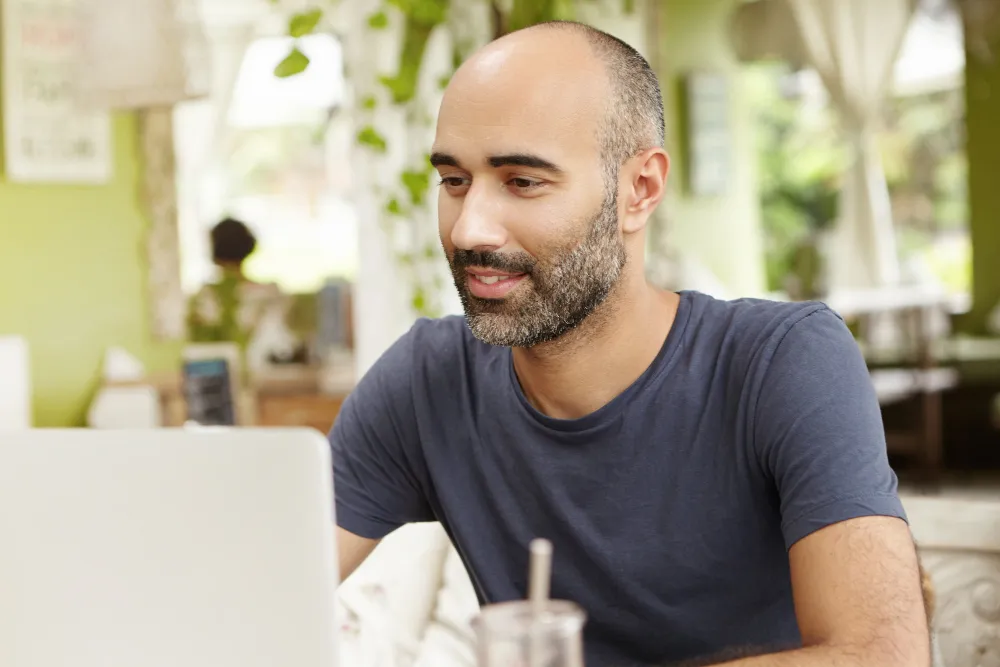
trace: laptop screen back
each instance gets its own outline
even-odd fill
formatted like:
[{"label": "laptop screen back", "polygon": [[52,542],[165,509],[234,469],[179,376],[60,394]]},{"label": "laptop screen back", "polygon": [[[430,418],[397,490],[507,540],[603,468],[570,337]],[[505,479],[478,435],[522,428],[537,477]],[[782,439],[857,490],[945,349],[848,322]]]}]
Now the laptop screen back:
[{"label": "laptop screen back", "polygon": [[337,575],[330,455],[325,437],[312,430],[201,429],[161,431],[39,430],[5,434],[0,441],[0,665],[7,667],[135,667],[274,667],[336,667],[334,604]]}]

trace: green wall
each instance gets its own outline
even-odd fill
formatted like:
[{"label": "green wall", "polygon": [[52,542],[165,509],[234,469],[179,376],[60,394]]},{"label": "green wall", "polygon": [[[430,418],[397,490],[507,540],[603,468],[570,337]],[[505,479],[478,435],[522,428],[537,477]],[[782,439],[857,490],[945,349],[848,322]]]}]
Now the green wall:
[{"label": "green wall", "polygon": [[[986,63],[973,53],[966,53],[967,150],[968,168],[970,227],[973,257],[973,310],[961,325],[972,333],[984,333],[987,315],[1000,301],[1000,62]],[[1000,40],[996,40],[992,48],[994,53],[1000,53]]]},{"label": "green wall", "polygon": [[[670,245],[695,257],[708,268],[737,296],[755,296],[763,293],[766,286],[753,119],[744,102],[746,79],[729,43],[728,31],[733,12],[742,0],[654,0],[660,37],[658,60],[667,118],[667,147],[672,159],[671,192],[664,206]],[[729,85],[730,136],[732,141],[731,182],[727,192],[718,196],[692,196],[687,192],[683,149],[684,121],[680,91],[682,77],[689,72],[709,72],[727,74]]]},{"label": "green wall", "polygon": [[83,424],[87,406],[98,384],[104,351],[111,345],[120,345],[141,359],[151,371],[167,369],[179,359],[179,345],[154,342],[150,333],[143,242],[148,222],[139,203],[141,165],[138,156],[136,115],[120,114],[114,120],[115,157],[113,181],[105,186],[20,185],[0,180],[0,334],[19,334],[27,337],[31,355],[34,417],[36,426],[70,426]]}]

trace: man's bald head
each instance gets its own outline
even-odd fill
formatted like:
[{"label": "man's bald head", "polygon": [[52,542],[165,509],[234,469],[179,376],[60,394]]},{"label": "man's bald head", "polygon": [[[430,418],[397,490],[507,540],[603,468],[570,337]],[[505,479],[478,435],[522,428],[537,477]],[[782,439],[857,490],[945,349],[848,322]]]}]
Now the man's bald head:
[{"label": "man's bald head", "polygon": [[581,24],[557,22],[538,25],[504,36],[476,52],[452,77],[442,101],[431,159],[441,178],[438,203],[439,232],[472,332],[487,344],[532,348],[561,338],[587,320],[598,327],[615,313],[613,291],[643,285],[644,225],[662,197],[669,162],[663,150],[663,112],[658,83],[647,62],[636,51],[616,38]]},{"label": "man's bald head", "polygon": [[663,103],[659,82],[648,62],[635,48],[614,36],[585,24],[567,21],[553,21],[529,27],[525,31],[569,30],[585,39],[604,66],[609,85],[606,115],[599,130],[599,138],[605,163],[616,171],[625,161],[647,148],[665,146],[665,124]]},{"label": "man's bald head", "polygon": [[[602,116],[598,123],[597,133],[602,159],[609,177],[617,175],[618,169],[623,163],[646,148],[664,146],[664,108],[658,79],[646,59],[631,46],[616,37],[585,24],[568,21],[552,21],[531,26],[503,36],[482,49],[470,59],[462,69],[471,69],[480,77],[483,72],[483,61],[490,62],[497,53],[503,53],[509,47],[519,50],[532,48],[538,45],[537,40],[550,40],[556,38],[579,38],[602,67],[607,84],[601,94]],[[576,59],[570,71],[576,75],[585,63]],[[591,88],[599,84],[591,79]],[[461,69],[456,78],[462,75]]]}]

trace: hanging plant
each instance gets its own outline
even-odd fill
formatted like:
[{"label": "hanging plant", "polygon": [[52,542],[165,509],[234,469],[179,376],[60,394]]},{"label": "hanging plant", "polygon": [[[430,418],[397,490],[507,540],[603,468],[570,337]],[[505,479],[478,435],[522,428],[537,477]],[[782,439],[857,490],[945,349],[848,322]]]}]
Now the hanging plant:
[{"label": "hanging plant", "polygon": [[[296,40],[289,53],[275,68],[274,73],[277,77],[286,78],[304,72],[309,64],[309,58],[299,47],[297,40],[301,38],[316,32],[324,16],[324,10],[319,7],[314,7],[306,11],[295,13],[290,17],[287,31],[289,36]],[[278,5],[280,0],[271,0],[271,5]]]},{"label": "hanging plant", "polygon": [[[433,29],[446,21],[451,0],[386,0],[386,5],[399,9],[406,17],[399,71],[395,77],[388,78],[384,83],[400,93],[398,103],[405,102],[414,91],[406,88],[406,81],[415,84],[422,62],[424,49]],[[491,0],[490,5],[494,19],[494,38],[516,30],[552,20],[573,20],[576,15],[576,4],[582,2],[598,2],[598,0],[513,0],[509,10],[504,10],[500,1]],[[324,16],[324,10],[318,6],[293,14],[289,21],[288,35],[297,39],[316,32]],[[308,67],[309,59],[295,44],[287,57],[275,67],[275,75],[284,78],[301,73]],[[379,30],[389,27],[389,17],[384,9],[369,16],[368,25],[371,29]],[[622,0],[623,13],[632,14],[635,10],[635,0]],[[269,0],[274,5],[278,5],[281,0]]]},{"label": "hanging plant", "polygon": [[397,8],[404,14],[403,41],[397,72],[394,76],[380,78],[381,83],[391,91],[393,103],[402,105],[410,101],[414,96],[426,46],[433,31],[447,20],[449,0],[387,0],[388,4]]},{"label": "hanging plant", "polygon": [[498,36],[544,22],[554,20],[572,20],[575,16],[575,7],[572,0],[515,0],[509,13],[505,16],[502,12],[495,14],[502,22],[496,32]]},{"label": "hanging plant", "polygon": [[[412,277],[411,307],[417,315],[438,316],[437,298],[431,298],[431,293],[440,293],[443,283],[438,272],[421,270],[423,266],[437,261],[440,249],[432,244],[413,251],[410,244],[421,236],[412,226],[419,212],[426,212],[433,171],[427,156],[422,154],[420,164],[407,166],[397,175],[398,192],[385,192],[380,221],[391,243],[404,238],[406,250],[392,248],[396,265]],[[434,122],[432,118],[414,104],[427,46],[434,31],[444,26],[448,20],[451,0],[385,0],[383,7],[369,16],[366,22],[368,30],[381,31],[390,28],[390,10],[402,13],[401,47],[395,74],[378,76],[378,83],[386,89],[389,102],[405,110],[408,122]],[[595,0],[516,0],[505,2],[489,0],[493,20],[492,37],[499,37],[509,32],[551,20],[573,20],[578,3],[600,1]],[[296,40],[289,53],[275,68],[274,75],[284,78],[300,74],[309,67],[309,58],[299,47],[298,40],[323,29],[324,9],[317,6],[290,16],[287,34]],[[385,155],[389,149],[386,137],[373,123],[365,123],[358,129],[355,140],[361,148]],[[478,44],[470,44],[456,38],[450,72],[439,79],[438,85],[442,88],[446,86],[453,72]],[[379,103],[375,96],[369,95],[359,101],[360,111],[373,112]],[[627,14],[634,10],[634,1],[624,0],[622,7]]]}]

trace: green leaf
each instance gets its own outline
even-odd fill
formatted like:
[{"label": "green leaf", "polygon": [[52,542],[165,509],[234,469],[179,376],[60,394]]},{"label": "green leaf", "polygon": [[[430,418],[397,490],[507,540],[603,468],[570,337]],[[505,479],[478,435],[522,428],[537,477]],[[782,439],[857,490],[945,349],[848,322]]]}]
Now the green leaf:
[{"label": "green leaf", "polygon": [[450,83],[451,75],[445,75],[438,78],[438,85],[441,90],[444,90],[448,85]]},{"label": "green leaf", "polygon": [[424,247],[424,257],[428,259],[433,259],[436,255],[436,247],[432,245],[429,245]]},{"label": "green leaf", "polygon": [[413,68],[407,68],[406,76],[388,76],[384,75],[379,77],[379,82],[388,89],[395,104],[403,104],[414,97],[416,90],[416,74]]},{"label": "green leaf", "polygon": [[362,100],[361,104],[361,108],[365,110],[374,110],[377,105],[377,101],[375,97],[371,95],[369,95]]},{"label": "green leaf", "polygon": [[322,9],[317,8],[308,11],[295,14],[290,19],[288,32],[291,37],[298,38],[310,34],[315,31],[323,15]]},{"label": "green leaf", "polygon": [[388,201],[386,205],[386,210],[389,214],[403,217],[404,213],[398,199],[393,198]]},{"label": "green leaf", "polygon": [[361,129],[356,137],[359,144],[369,147],[377,152],[384,153],[387,149],[387,145],[385,139],[379,134],[375,128],[369,125]]},{"label": "green leaf", "polygon": [[416,95],[419,74],[427,43],[436,26],[445,21],[447,14],[448,0],[386,0],[391,4],[402,10],[406,17],[403,29],[402,48],[400,52],[398,69],[394,76],[383,76],[378,79],[391,93],[393,102],[401,105],[411,100]]},{"label": "green leaf", "polygon": [[274,76],[281,78],[287,78],[305,71],[309,64],[309,58],[301,51],[296,47],[274,68]]},{"label": "green leaf", "polygon": [[403,185],[409,193],[411,201],[416,206],[422,205],[424,200],[425,195],[430,186],[430,179],[428,171],[424,171],[420,172],[411,170],[406,170],[401,174],[400,178]]},{"label": "green leaf", "polygon": [[427,306],[427,300],[423,288],[416,288],[412,298],[412,306],[415,311],[422,314],[424,313]]},{"label": "green leaf", "polygon": [[369,27],[376,30],[382,30],[387,28],[389,24],[389,20],[387,14],[383,11],[379,11],[369,16],[368,21]]},{"label": "green leaf", "polygon": [[635,0],[623,0],[623,12],[626,14],[632,14],[635,10]]},{"label": "green leaf", "polygon": [[434,26],[443,23],[447,18],[447,12],[450,0],[387,0],[388,4],[396,7],[410,19],[425,26]]},{"label": "green leaf", "polygon": [[506,29],[511,32],[540,23],[553,20],[566,19],[571,20],[575,17],[573,3],[565,0],[513,0],[513,4],[509,12]]}]

